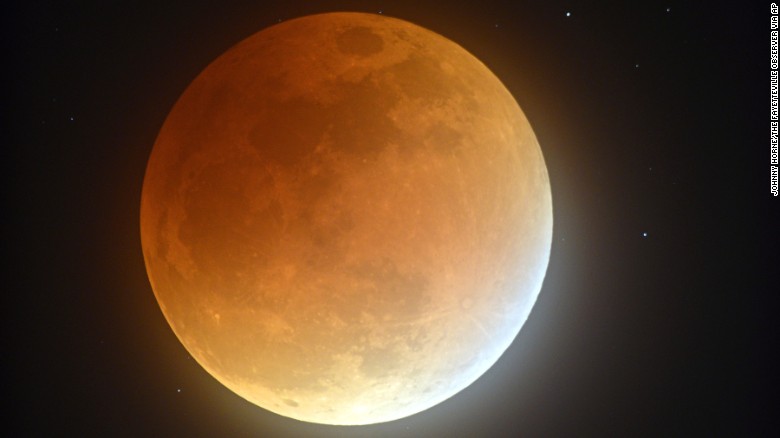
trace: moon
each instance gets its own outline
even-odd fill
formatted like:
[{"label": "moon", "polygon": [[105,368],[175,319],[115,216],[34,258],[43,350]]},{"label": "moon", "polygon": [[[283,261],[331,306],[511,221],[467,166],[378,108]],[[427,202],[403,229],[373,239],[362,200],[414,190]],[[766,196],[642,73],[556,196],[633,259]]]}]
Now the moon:
[{"label": "moon", "polygon": [[278,414],[307,422],[344,425],[380,423],[406,417],[442,402],[471,384],[493,365],[513,341],[526,320],[540,292],[549,259],[552,231],[552,203],[547,169],[535,133],[512,95],[488,68],[459,45],[431,31],[398,19],[364,13],[329,13],[299,18],[270,27],[240,42],[211,63],[186,89],[164,122],[149,159],[143,185],[140,221],[142,246],[148,276],[160,308],[179,340],[209,374],[245,400]]}]

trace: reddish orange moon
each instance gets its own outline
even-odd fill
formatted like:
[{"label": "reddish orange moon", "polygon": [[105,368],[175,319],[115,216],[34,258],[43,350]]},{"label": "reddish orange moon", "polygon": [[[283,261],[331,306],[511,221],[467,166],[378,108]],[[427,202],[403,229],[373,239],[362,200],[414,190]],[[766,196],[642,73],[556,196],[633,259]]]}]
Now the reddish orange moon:
[{"label": "reddish orange moon", "polygon": [[239,396],[277,414],[309,422],[344,425],[386,422],[411,415],[444,401],[472,383],[497,361],[522,328],[539,294],[549,259],[552,231],[552,204],[547,169],[533,129],[511,94],[486,66],[457,44],[433,32],[399,19],[360,13],[329,13],[296,19],[270,27],[242,41],[215,60],[190,84],[165,120],[147,164],[141,203],[141,238],[147,273],[161,309],[179,340],[206,371]]}]

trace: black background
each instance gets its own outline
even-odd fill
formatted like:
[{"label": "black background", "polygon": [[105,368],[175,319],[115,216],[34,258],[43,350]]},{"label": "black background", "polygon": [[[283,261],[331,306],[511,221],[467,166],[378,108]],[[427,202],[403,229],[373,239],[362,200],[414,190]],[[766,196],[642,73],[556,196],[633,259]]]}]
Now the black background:
[{"label": "black background", "polygon": [[[769,194],[769,3],[685,2],[430,2],[420,1],[203,2],[24,2],[3,12],[6,85],[3,116],[9,141],[3,143],[5,284],[3,296],[3,399],[12,406],[10,429],[32,434],[87,436],[502,436],[773,435],[777,434],[776,335],[779,200]],[[139,203],[145,165],[160,126],[179,95],[204,67],[233,44],[276,22],[314,13],[346,10],[372,12],[409,20],[454,40],[486,63],[515,96],[535,129],[550,171],[555,219],[551,260],[542,293],[527,324],[505,355],[476,383],[451,399],[412,417],[380,425],[344,428],[296,422],[257,408],[222,387],[192,360],[165,322],[146,277],[139,237]]]}]

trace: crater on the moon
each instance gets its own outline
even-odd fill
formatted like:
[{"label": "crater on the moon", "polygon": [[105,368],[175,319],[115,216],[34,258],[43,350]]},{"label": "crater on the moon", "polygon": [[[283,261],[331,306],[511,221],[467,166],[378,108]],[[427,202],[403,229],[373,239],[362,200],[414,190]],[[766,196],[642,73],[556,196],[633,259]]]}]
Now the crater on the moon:
[{"label": "crater on the moon", "polygon": [[352,55],[365,56],[373,55],[382,51],[384,43],[382,38],[378,35],[374,33],[370,27],[356,26],[338,34],[336,38],[338,48],[343,53]]}]

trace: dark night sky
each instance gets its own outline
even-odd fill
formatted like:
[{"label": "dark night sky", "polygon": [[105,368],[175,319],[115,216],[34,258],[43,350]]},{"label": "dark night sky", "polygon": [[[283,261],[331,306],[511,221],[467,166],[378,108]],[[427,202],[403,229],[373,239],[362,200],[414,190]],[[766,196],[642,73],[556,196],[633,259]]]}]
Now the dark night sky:
[{"label": "dark night sky", "polygon": [[[3,291],[3,398],[13,406],[10,428],[31,434],[87,436],[565,436],[774,435],[777,431],[777,369],[772,359],[778,337],[772,313],[778,310],[777,292],[779,200],[769,195],[769,3],[681,2],[429,2],[419,1],[206,2],[16,2],[26,6],[5,7],[5,71],[12,78],[3,98],[8,139],[1,148],[5,182],[4,235],[9,284]],[[377,12],[414,22],[456,41],[487,64],[513,93],[533,125],[550,170],[555,218],[552,254],[542,293],[525,327],[502,359],[471,387],[438,406],[409,418],[370,427],[339,428],[296,422],[259,409],[222,387],[193,361],[165,322],[146,278],[138,230],[140,194],[146,162],[157,133],[177,97],[204,67],[235,43],[278,21],[314,13],[345,10]]]}]

